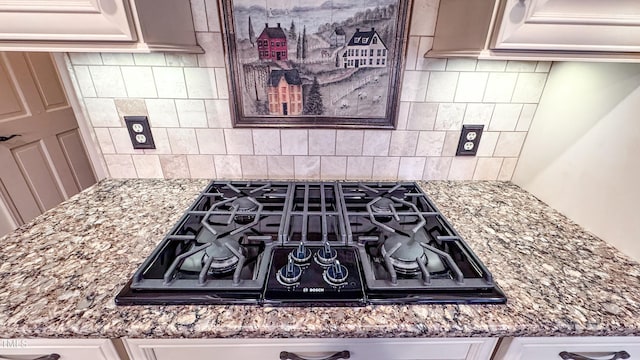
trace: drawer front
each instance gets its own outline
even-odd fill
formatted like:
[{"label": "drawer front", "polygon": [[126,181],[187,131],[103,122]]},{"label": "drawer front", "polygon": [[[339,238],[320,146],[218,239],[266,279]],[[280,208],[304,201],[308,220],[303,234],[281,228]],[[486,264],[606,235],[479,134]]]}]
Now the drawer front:
[{"label": "drawer front", "polygon": [[634,360],[640,360],[640,338],[636,337],[562,337],[558,338],[517,338],[506,340],[501,344],[496,360],[563,360],[559,353],[566,352],[566,356],[573,354],[581,355],[588,358],[600,360],[606,360],[614,358],[616,353],[623,351],[627,352],[631,356],[627,359]]},{"label": "drawer front", "polygon": [[306,359],[325,359],[341,351],[349,351],[350,360],[373,360],[377,359],[394,360],[463,360],[467,359],[488,360],[495,345],[496,339],[376,339],[304,339],[300,340],[262,339],[229,340],[225,339],[199,340],[147,340],[125,339],[125,344],[133,360],[172,360],[182,358],[192,360],[211,360],[211,358],[276,360],[280,359],[281,352],[285,351]]},{"label": "drawer front", "polygon": [[29,360],[52,354],[56,354],[60,355],[60,360],[120,360],[120,359],[111,341],[107,339],[0,339],[0,359],[21,359]]}]

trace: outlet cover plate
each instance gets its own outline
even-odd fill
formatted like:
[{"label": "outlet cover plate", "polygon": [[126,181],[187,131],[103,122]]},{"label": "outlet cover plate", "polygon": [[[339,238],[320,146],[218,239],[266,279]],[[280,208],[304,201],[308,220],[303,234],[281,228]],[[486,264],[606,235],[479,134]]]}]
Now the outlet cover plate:
[{"label": "outlet cover plate", "polygon": [[125,116],[124,118],[127,129],[134,149],[156,149],[154,141],[147,116]]},{"label": "outlet cover plate", "polygon": [[456,156],[475,156],[478,148],[484,127],[484,125],[463,125],[462,131],[460,137],[456,153]]}]

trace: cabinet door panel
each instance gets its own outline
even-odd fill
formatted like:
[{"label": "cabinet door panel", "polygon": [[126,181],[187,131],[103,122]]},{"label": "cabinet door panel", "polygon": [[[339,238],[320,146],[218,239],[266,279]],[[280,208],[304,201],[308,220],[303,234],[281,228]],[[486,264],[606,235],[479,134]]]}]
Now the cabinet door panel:
[{"label": "cabinet door panel", "polygon": [[516,338],[503,341],[496,356],[496,360],[562,360],[559,354],[565,352],[577,354],[596,359],[611,359],[616,352],[625,351],[630,355],[630,360],[640,360],[640,338],[636,337],[577,337],[571,338],[561,337],[559,338]]},{"label": "cabinet door panel", "polygon": [[640,52],[640,0],[616,0],[612,1],[586,0],[577,1],[573,0],[506,0],[499,19],[500,25],[495,34],[493,44],[493,49],[512,50],[546,50],[579,51],[631,52]]},{"label": "cabinet door panel", "polygon": [[0,40],[56,40],[63,41],[68,40],[83,41],[135,41],[136,37],[131,22],[125,0],[0,0]]},{"label": "cabinet door panel", "polygon": [[3,340],[3,346],[0,350],[0,359],[33,359],[52,354],[56,354],[60,355],[60,360],[120,360],[119,356],[114,346],[110,340],[106,339],[7,339]]}]

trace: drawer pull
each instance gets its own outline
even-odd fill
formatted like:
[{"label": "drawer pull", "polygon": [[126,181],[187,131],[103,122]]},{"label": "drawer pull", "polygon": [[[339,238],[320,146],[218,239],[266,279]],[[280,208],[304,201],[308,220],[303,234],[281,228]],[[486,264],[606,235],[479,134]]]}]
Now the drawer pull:
[{"label": "drawer pull", "polygon": [[[559,356],[564,360],[597,360],[597,359],[575,353],[572,353],[565,351],[559,353]],[[625,351],[620,351],[612,353],[605,354],[598,356],[601,360],[603,356],[612,356],[606,359],[607,360],[630,359],[630,354]]]},{"label": "drawer pull", "polygon": [[[328,360],[349,359],[350,357],[350,352],[346,350],[344,351],[338,352],[328,357],[320,359],[312,359],[315,360]],[[312,360],[305,358],[301,357],[294,353],[283,351],[280,354],[280,359],[283,360]]]},{"label": "drawer pull", "polygon": [[[52,354],[38,357],[33,359],[34,360],[57,360],[61,358],[59,354],[53,353]],[[10,358],[4,357],[0,355],[0,360],[11,360]]]}]

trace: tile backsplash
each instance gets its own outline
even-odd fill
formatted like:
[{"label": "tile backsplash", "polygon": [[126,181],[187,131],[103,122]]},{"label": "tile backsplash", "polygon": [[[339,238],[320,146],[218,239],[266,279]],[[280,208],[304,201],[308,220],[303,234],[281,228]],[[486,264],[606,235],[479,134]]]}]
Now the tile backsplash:
[{"label": "tile backsplash", "polygon": [[[170,178],[179,177],[207,178],[342,179],[414,180],[419,179],[491,179],[510,180],[547,79],[551,62],[489,61],[466,59],[425,59],[422,55],[431,48],[438,0],[415,1],[402,90],[397,130],[297,129],[238,129],[231,126],[226,73],[216,0],[191,0],[198,42],[206,52],[200,55],[163,53],[143,54],[78,53],[67,54],[77,94],[90,122],[94,139],[110,177]],[[133,150],[122,116],[148,114],[157,150]],[[476,157],[454,157],[462,124],[485,124],[485,130]]]}]

